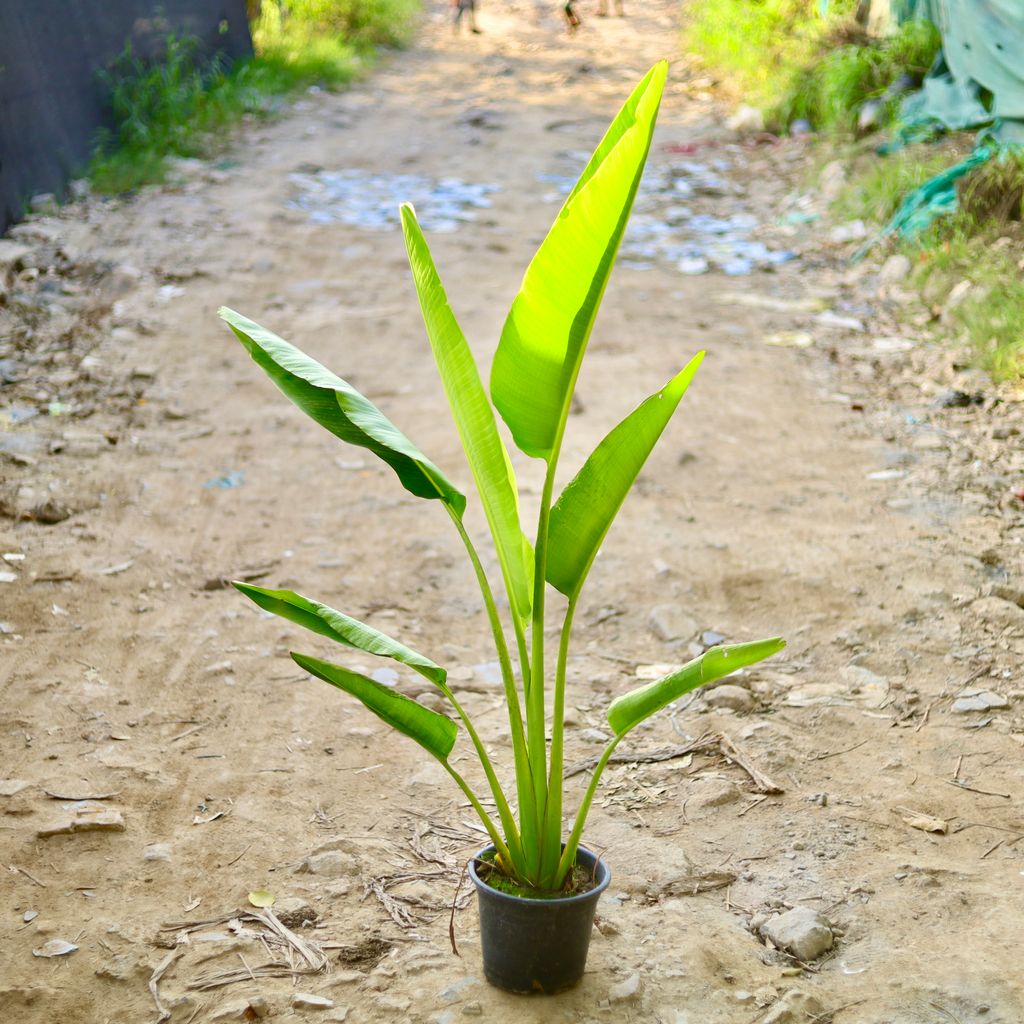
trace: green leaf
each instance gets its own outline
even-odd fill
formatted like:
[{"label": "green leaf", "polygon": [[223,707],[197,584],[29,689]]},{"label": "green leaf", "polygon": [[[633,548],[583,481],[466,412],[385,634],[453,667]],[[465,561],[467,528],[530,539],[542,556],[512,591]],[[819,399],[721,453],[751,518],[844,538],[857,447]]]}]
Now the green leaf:
[{"label": "green leaf", "polygon": [[319,424],[344,441],[368,449],[393,468],[406,490],[420,497],[441,499],[461,517],[465,509],[466,499],[433,463],[422,454],[375,405],[346,382],[287,342],[250,320],[226,307],[218,311],[254,360],[289,399]]},{"label": "green leaf", "polygon": [[408,254],[428,336],[466,456],[479,492],[509,593],[522,618],[529,616],[532,599],[532,552],[520,525],[518,497],[512,468],[506,448],[498,432],[493,410],[482,385],[474,358],[451,308],[428,247],[411,206],[403,203],[401,214]]},{"label": "green leaf", "polygon": [[593,452],[574,479],[567,485],[551,511],[546,569],[546,579],[558,590],[570,597],[578,593],[605,536],[642,467],[682,398],[704,356],[702,351],[661,390],[647,399],[609,433]]},{"label": "green leaf", "polygon": [[272,590],[234,581],[233,586],[263,609],[293,622],[339,643],[374,655],[393,659],[412,668],[448,694],[447,671],[429,659],[374,628],[325,605],[287,590]]},{"label": "green leaf", "polygon": [[458,731],[456,724],[448,718],[360,674],[312,657],[292,652],[291,657],[303,669],[357,698],[371,711],[393,728],[414,740],[441,761],[445,763],[453,748]]},{"label": "green leaf", "polygon": [[621,737],[635,726],[684,694],[751,664],[758,662],[779,652],[785,647],[785,641],[779,637],[764,640],[712,648],[675,672],[615,699],[608,709],[607,720],[617,737]]},{"label": "green leaf", "polygon": [[549,459],[561,435],[582,358],[633,202],[647,156],[667,71],[667,62],[660,62],[644,77],[609,128],[527,270],[504,327],[492,367],[491,394],[518,447],[530,456]]}]

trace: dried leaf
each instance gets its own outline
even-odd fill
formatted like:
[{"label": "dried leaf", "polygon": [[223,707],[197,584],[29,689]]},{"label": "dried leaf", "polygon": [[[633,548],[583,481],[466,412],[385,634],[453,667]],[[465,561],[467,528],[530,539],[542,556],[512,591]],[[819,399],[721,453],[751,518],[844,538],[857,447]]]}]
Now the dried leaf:
[{"label": "dried leaf", "polygon": [[32,950],[33,956],[45,958],[50,958],[68,955],[78,950],[78,946],[61,939],[50,939],[41,948]]}]

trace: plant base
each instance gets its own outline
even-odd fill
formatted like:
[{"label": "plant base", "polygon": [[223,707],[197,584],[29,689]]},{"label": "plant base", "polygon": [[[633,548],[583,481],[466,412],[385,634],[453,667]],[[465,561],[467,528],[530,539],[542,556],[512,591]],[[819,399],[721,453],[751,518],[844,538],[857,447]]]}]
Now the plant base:
[{"label": "plant base", "polygon": [[[521,994],[553,994],[574,987],[583,977],[597,902],[610,881],[610,870],[594,853],[581,847],[577,854],[577,864],[595,873],[595,883],[592,889],[578,895],[552,899],[531,899],[502,892],[490,886],[477,875],[475,859],[470,866],[470,875],[477,890],[484,972],[488,982],[504,990]],[[478,854],[478,859],[494,850],[489,846]]]}]

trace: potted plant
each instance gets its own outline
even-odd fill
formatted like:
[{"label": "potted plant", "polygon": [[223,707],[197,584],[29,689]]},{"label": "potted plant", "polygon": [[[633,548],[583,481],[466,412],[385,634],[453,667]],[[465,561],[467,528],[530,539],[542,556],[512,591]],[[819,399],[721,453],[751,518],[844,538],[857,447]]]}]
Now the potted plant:
[{"label": "potted plant", "polygon": [[[463,521],[467,499],[438,467],[354,387],[269,331],[229,309],[220,312],[255,361],[294,404],[342,440],[368,449],[390,466],[408,492],[441,504],[461,539],[481,590],[500,666],[511,731],[516,811],[470,718],[447,683],[447,669],[365,623],[293,592],[235,583],[255,604],[346,646],[402,663],[434,684],[450,706],[450,714],[441,714],[361,674],[305,654],[292,653],[297,665],[349,694],[437,759],[472,804],[492,843],[473,860],[471,874],[478,891],[485,972],[490,981],[508,990],[554,992],[575,984],[582,976],[596,901],[610,879],[607,866],[579,843],[601,774],[619,743],[635,726],[687,692],[774,654],[785,645],[780,638],[712,648],[675,672],[616,698],[606,712],[611,734],[567,833],[563,829],[563,750],[566,671],[573,620],[590,567],[620,506],[699,367],[703,352],[610,431],[556,499],[555,475],[576,378],[646,161],[667,70],[662,61],[642,79],[602,139],[529,267],[509,313],[493,360],[489,399],[463,334],[454,316],[412,207],[400,209],[405,241],[428,335],[495,547],[509,611],[504,623],[492,587]],[[520,451],[547,464],[533,541],[524,535],[512,465],[495,416],[496,408]],[[461,724],[479,760],[497,813],[493,816],[449,759]],[[544,644],[549,587],[566,599],[552,674]],[[551,740],[544,735],[547,711],[551,713]]]}]

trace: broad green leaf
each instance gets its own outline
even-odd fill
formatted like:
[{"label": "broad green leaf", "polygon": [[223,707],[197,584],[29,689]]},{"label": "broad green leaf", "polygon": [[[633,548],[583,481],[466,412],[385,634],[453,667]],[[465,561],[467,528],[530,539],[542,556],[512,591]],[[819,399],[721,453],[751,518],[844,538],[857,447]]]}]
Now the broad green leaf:
[{"label": "broad green leaf", "polygon": [[498,432],[492,407],[482,385],[473,356],[451,308],[428,247],[411,206],[403,204],[401,214],[408,254],[428,336],[453,415],[484,509],[510,596],[523,619],[529,616],[532,599],[532,553],[520,526],[518,498],[513,472],[506,448]]},{"label": "broad green leaf", "polygon": [[293,622],[339,643],[377,656],[390,658],[410,667],[434,683],[447,694],[447,671],[427,658],[372,627],[323,604],[286,590],[273,590],[233,581],[233,586],[263,609]]},{"label": "broad green leaf", "polygon": [[785,641],[779,637],[764,640],[711,648],[702,655],[673,673],[615,699],[608,709],[607,719],[616,736],[621,737],[635,726],[684,694],[751,664],[758,662],[779,652],[785,647]]},{"label": "broad green leaf", "polygon": [[457,726],[452,720],[360,674],[312,657],[292,652],[291,657],[303,669],[357,698],[366,707],[393,728],[414,740],[441,761],[446,761],[453,748],[457,734]]},{"label": "broad green leaf", "polygon": [[667,64],[661,61],[644,77],[609,128],[527,270],[504,327],[491,369],[491,396],[519,448],[532,457],[549,458],[562,431],[581,362],[641,178],[666,77]]},{"label": "broad green leaf", "polygon": [[593,452],[574,479],[568,484],[551,510],[546,570],[546,579],[567,597],[578,593],[605,536],[643,465],[678,405],[704,356],[702,351],[661,390],[647,399],[609,433]]},{"label": "broad green leaf", "polygon": [[250,320],[228,308],[222,308],[219,312],[254,360],[289,399],[319,424],[344,441],[368,449],[393,468],[406,490],[420,497],[442,499],[461,517],[467,500],[444,475],[373,403],[346,382],[287,342]]}]

